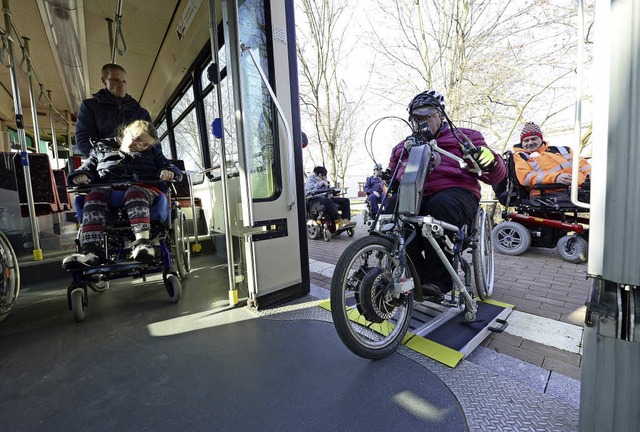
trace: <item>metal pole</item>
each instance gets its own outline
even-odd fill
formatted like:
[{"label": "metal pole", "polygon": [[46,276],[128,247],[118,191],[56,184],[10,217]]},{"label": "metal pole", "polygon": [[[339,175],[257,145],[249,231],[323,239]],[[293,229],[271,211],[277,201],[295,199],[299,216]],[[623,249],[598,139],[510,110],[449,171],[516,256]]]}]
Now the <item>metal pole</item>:
[{"label": "metal pole", "polygon": [[29,37],[22,37],[24,44],[24,51],[27,57],[27,77],[30,103],[32,116],[34,141],[36,146],[36,153],[40,153],[40,145],[39,126],[37,116],[37,112],[36,101],[34,96],[32,80],[32,67],[31,62],[29,56]]},{"label": "metal pole", "polygon": [[118,0],[117,7],[116,6],[115,32],[115,36],[113,39],[111,57],[111,63],[115,63],[115,56],[116,52],[117,40],[120,29],[120,22],[122,7],[122,0]]},{"label": "metal pole", "polygon": [[54,116],[55,112],[53,106],[51,95],[52,92],[49,90],[47,90],[49,101],[50,109],[49,114],[52,139],[53,154],[55,159],[56,169],[60,169],[59,164],[59,159],[57,141],[54,120]]},{"label": "metal pole", "polygon": [[33,240],[33,254],[34,260],[43,260],[42,251],[40,247],[39,231],[38,220],[36,216],[29,164],[23,120],[23,113],[21,103],[19,87],[17,78],[15,60],[13,52],[13,42],[10,36],[12,27],[9,0],[2,0],[7,42],[7,51],[9,62],[9,68],[13,94],[13,101],[15,113],[17,133],[21,151],[21,162],[23,166],[23,171],[25,179],[25,188],[30,222]]},{"label": "metal pole", "polygon": [[[228,267],[229,287],[229,302],[232,307],[238,303],[238,293],[235,283],[235,264],[231,231],[231,221],[229,213],[228,196],[227,167],[224,131],[220,139],[219,157],[220,161],[222,192],[222,199],[224,218],[226,245]],[[222,96],[220,86],[219,60],[218,55],[219,50],[217,36],[217,17],[214,0],[209,0],[208,4],[209,10],[209,20],[210,40],[213,63],[215,64],[215,84],[218,103],[218,112],[220,117],[220,121],[223,122],[222,109]],[[222,127],[223,132],[225,127]]]}]

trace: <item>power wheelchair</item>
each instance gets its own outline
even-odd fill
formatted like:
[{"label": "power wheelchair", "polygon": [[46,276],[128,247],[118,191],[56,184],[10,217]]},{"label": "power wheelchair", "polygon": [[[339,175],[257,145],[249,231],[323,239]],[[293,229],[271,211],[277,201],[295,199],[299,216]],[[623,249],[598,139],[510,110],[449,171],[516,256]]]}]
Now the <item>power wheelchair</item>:
[{"label": "power wheelchair", "polygon": [[[572,263],[581,263],[587,260],[589,224],[588,210],[575,206],[569,199],[569,187],[559,184],[540,185],[534,188],[540,194],[530,198],[530,190],[523,187],[517,179],[513,152],[508,151],[503,154],[508,170],[508,175],[501,184],[494,186],[495,197],[504,208],[502,215],[503,221],[497,224],[493,230],[492,241],[496,250],[502,254],[514,256],[523,254],[531,247],[556,248],[560,256],[565,260]],[[578,192],[579,200],[589,202],[590,182],[588,178]]]},{"label": "power wheelchair", "polygon": [[[106,226],[101,243],[106,260],[95,266],[69,270],[73,279],[67,290],[68,305],[77,323],[84,320],[88,303],[88,289],[101,292],[108,288],[111,280],[129,277],[141,277],[145,282],[147,275],[162,272],[164,285],[172,303],[178,303],[182,293],[182,281],[191,270],[191,260],[189,238],[186,232],[186,218],[176,197],[175,183],[171,182],[168,194],[161,193],[150,207],[151,230],[149,239],[155,244],[155,257],[150,262],[138,262],[131,259],[132,244],[135,240],[124,206],[124,197],[126,188],[137,183],[130,182],[98,184],[71,187],[68,191],[77,193],[75,204],[78,220],[82,221],[85,194],[95,188],[101,187],[112,188],[110,205],[107,214]],[[79,229],[76,244],[79,252],[81,231]],[[145,181],[145,185],[161,183]]]},{"label": "power wheelchair", "polygon": [[[348,225],[342,228],[338,229],[334,221],[330,218],[324,205],[319,202],[316,198],[320,197],[324,197],[329,199],[333,196],[341,194],[340,190],[332,188],[319,190],[306,196],[305,199],[305,204],[307,216],[307,220],[306,225],[308,238],[314,240],[322,237],[326,242],[330,241],[333,235],[338,235],[345,231],[349,237],[353,237],[355,233],[354,229],[354,225]],[[339,204],[335,204],[338,208],[340,212]]]},{"label": "power wheelchair", "polygon": [[[471,226],[456,226],[419,213],[423,187],[431,164],[439,157],[436,152],[455,159],[462,165],[470,159],[463,159],[439,149],[435,140],[427,141],[417,131],[414,135],[417,144],[410,148],[405,172],[399,186],[396,202],[388,205],[389,211],[376,215],[370,226],[370,234],[349,244],[339,259],[331,281],[330,308],[335,328],[343,343],[355,354],[368,359],[381,359],[394,352],[404,339],[413,320],[414,299],[430,303],[434,308],[442,310],[442,315],[412,332],[416,334],[423,334],[462,313],[467,322],[475,321],[478,308],[477,302],[471,292],[471,269],[473,265],[476,292],[480,299],[486,299],[492,294],[494,278],[493,249],[491,243],[492,221],[483,208],[479,207]],[[406,252],[406,244],[417,235],[423,235],[429,242],[452,277],[455,288],[441,300],[423,297],[420,280],[415,267]],[[470,249],[472,266],[462,253]],[[481,172],[476,163],[471,161],[475,173]],[[394,184],[397,174],[397,167],[389,183]],[[445,251],[453,255],[453,263],[446,257]],[[503,331],[507,321],[501,323],[504,327],[494,331]],[[467,149],[467,156],[476,149]],[[457,273],[460,268],[463,273],[462,277]]]}]

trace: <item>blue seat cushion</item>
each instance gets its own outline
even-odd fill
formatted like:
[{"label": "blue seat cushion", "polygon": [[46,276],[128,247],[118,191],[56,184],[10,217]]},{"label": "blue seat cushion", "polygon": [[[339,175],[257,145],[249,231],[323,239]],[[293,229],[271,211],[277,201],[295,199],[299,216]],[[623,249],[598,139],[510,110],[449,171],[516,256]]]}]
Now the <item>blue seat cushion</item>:
[{"label": "blue seat cushion", "polygon": [[[150,219],[153,221],[162,221],[167,225],[169,225],[170,211],[170,206],[168,198],[165,194],[159,194],[157,199],[150,207]],[[124,206],[124,201],[125,191],[112,191],[110,206],[107,212],[107,224],[115,223],[116,219],[116,214],[112,209],[123,208]],[[83,208],[85,200],[85,195],[79,195],[74,199],[77,217],[80,222],[83,220]]]}]

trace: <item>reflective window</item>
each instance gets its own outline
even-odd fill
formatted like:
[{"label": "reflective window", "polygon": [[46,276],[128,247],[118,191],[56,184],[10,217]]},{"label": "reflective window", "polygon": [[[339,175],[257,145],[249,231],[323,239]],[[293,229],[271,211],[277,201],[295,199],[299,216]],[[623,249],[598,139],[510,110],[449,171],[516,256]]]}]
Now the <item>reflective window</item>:
[{"label": "reflective window", "polygon": [[[186,170],[202,170],[202,164],[201,145],[197,125],[195,109],[191,109],[188,113],[178,124],[173,126],[176,148],[176,158],[184,161]],[[188,104],[188,98],[184,97],[176,104],[176,108],[180,108],[184,104]]]},{"label": "reflective window", "polygon": [[[246,52],[241,55],[241,69],[243,84],[244,136],[247,152],[246,158],[251,178],[253,199],[268,198],[273,197],[279,188],[278,177],[276,171],[274,125],[274,113],[270,95],[261,78],[259,72],[250,55]],[[239,9],[238,13],[240,37],[244,44],[251,48],[251,53],[260,66],[264,74],[269,77],[269,70],[264,5],[264,0],[247,0]]]},{"label": "reflective window", "polygon": [[171,117],[174,121],[180,117],[190,106],[194,102],[194,98],[193,87],[189,86],[185,94],[181,97],[179,101],[172,109]]}]

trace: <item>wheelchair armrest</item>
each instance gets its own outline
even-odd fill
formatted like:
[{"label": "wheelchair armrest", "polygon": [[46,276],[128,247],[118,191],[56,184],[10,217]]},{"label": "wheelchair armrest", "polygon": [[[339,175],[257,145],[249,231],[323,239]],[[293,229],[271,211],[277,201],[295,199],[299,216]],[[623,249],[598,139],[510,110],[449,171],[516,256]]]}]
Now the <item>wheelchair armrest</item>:
[{"label": "wheelchair armrest", "polygon": [[175,179],[170,180],[150,180],[128,181],[117,182],[103,183],[91,183],[79,185],[71,185],[66,189],[70,192],[77,192],[79,193],[88,192],[96,188],[102,188],[125,187],[136,185],[161,185],[169,183],[176,183]]},{"label": "wheelchair armrest", "polygon": [[568,189],[568,186],[563,184],[557,183],[552,183],[548,184],[543,184],[534,186],[533,189],[538,190],[542,190],[540,191],[551,189]]}]

